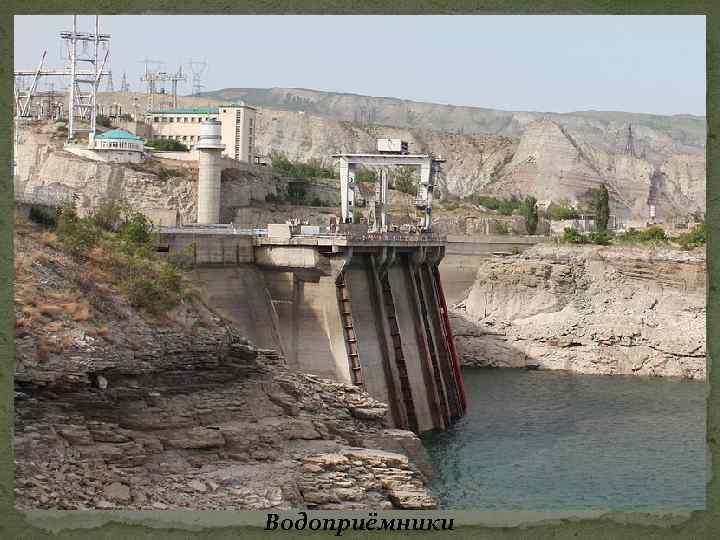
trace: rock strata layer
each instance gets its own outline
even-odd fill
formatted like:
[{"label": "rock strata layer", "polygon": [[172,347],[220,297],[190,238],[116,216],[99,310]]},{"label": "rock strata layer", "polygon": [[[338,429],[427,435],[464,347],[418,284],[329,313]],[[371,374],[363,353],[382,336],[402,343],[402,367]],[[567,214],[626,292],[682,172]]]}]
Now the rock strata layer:
[{"label": "rock strata layer", "polygon": [[705,250],[686,252],[670,249],[606,247],[577,247],[540,245],[517,256],[488,258],[480,264],[475,282],[464,299],[453,308],[453,322],[458,350],[465,365],[485,367],[525,367],[568,370],[581,373],[674,376],[704,380],[706,361],[705,328]]},{"label": "rock strata layer", "polygon": [[[16,500],[19,508],[104,509],[162,509],[171,508],[216,509],[318,508],[337,509],[389,508],[434,508],[437,503],[426,488],[427,476],[396,448],[398,438],[422,455],[421,443],[413,434],[385,428],[386,406],[351,386],[287,370],[280,355],[215,335],[193,338],[169,333],[155,336],[155,349],[124,357],[105,351],[60,359],[45,370],[19,368],[16,378]],[[108,383],[104,389],[96,383],[101,375]],[[371,418],[357,411],[375,411]],[[396,451],[382,451],[383,445]]]},{"label": "rock strata layer", "polygon": [[[15,315],[16,319],[15,426],[15,498],[18,509],[228,509],[243,510],[305,508],[412,508],[433,506],[437,503],[426,488],[431,469],[421,441],[412,432],[388,428],[388,407],[356,387],[287,369],[284,358],[272,350],[256,348],[189,292],[170,312],[152,313],[132,307],[110,277],[90,263],[72,260],[54,246],[51,235],[19,219],[15,225]],[[327,456],[341,456],[334,466]]]}]

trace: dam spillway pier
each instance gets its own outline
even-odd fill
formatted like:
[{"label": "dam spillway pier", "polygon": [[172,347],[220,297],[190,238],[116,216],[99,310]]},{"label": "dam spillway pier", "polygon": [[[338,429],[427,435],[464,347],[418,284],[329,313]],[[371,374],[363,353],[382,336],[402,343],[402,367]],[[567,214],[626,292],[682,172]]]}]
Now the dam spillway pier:
[{"label": "dam spillway pier", "polygon": [[302,234],[302,227],[275,223],[264,230],[239,230],[227,226],[160,228],[157,248],[172,260],[182,260],[192,267],[191,277],[211,305],[260,347],[283,350],[290,367],[358,386],[377,399],[389,403],[393,426],[418,433],[447,428],[464,414],[466,406],[461,375],[438,267],[445,253],[446,237],[435,233],[370,232],[361,224],[340,224],[334,232],[322,227],[310,234]]}]

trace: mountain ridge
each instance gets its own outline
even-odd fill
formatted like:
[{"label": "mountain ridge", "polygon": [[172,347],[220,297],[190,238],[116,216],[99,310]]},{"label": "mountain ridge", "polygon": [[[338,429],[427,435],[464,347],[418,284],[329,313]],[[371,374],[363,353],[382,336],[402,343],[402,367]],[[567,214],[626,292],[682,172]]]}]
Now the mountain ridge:
[{"label": "mountain ridge", "polygon": [[482,111],[489,111],[510,114],[519,114],[523,113],[547,115],[569,115],[618,114],[644,117],[689,119],[699,121],[706,121],[706,115],[699,115],[688,113],[682,113],[664,114],[619,110],[593,109],[576,110],[564,112],[545,110],[511,109],[484,107],[473,105],[445,103],[389,96],[377,96],[352,92],[344,92],[328,90],[323,90],[301,87],[227,87],[221,89],[193,94],[194,97],[215,97],[229,92],[250,93],[270,93],[276,91],[286,92],[291,91],[309,92],[326,96],[345,96],[373,100],[388,100],[403,103],[411,103],[421,105],[429,105],[453,108],[464,108]]}]

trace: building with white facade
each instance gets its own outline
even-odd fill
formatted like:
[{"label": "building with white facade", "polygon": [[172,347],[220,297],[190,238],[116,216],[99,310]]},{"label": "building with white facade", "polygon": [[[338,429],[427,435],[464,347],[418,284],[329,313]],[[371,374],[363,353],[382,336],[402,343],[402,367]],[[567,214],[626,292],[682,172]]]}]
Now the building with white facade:
[{"label": "building with white facade", "polygon": [[151,111],[146,114],[146,123],[151,126],[153,138],[175,140],[191,147],[199,142],[201,121],[216,120],[221,123],[222,144],[226,145],[223,156],[240,161],[254,163],[254,152],[256,121],[256,109],[243,104],[234,104],[215,107],[197,107],[164,109]]},{"label": "building with white facade", "polygon": [[117,162],[141,162],[144,158],[144,139],[125,130],[121,129],[115,129],[102,133],[96,134],[90,143],[89,149],[94,151],[102,161]]}]

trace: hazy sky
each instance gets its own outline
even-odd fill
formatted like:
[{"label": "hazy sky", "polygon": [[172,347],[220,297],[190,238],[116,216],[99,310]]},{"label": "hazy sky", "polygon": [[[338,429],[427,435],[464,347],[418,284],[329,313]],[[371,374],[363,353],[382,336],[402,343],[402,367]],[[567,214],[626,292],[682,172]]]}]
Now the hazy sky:
[{"label": "hazy sky", "polygon": [[[101,31],[111,34],[111,63],[116,89],[125,70],[133,90],[139,90],[144,58],[165,61],[165,71],[172,71],[190,58],[205,58],[209,65],[203,77],[207,91],[227,87],[298,87],[501,109],[564,112],[593,109],[668,114],[705,114],[705,16],[147,16],[101,16]],[[48,48],[48,66],[62,67],[59,31],[71,28],[72,16],[15,16],[15,67],[25,69],[36,67],[43,48]],[[91,30],[93,17],[79,17],[81,30]],[[180,88],[182,94],[191,92],[189,83]]]}]

